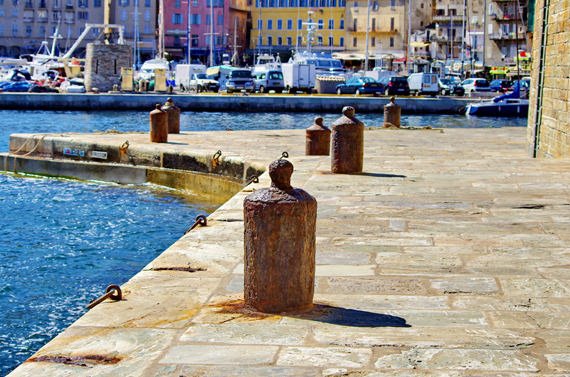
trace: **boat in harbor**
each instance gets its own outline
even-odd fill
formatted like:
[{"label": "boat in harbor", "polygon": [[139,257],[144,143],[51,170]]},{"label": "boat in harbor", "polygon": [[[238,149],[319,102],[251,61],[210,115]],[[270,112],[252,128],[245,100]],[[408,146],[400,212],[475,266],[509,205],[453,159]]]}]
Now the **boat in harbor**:
[{"label": "boat in harbor", "polygon": [[521,98],[521,90],[520,86],[521,79],[515,83],[515,86],[513,92],[494,98],[491,100],[472,103],[466,107],[466,115],[485,116],[528,116],[529,101],[525,98]]}]

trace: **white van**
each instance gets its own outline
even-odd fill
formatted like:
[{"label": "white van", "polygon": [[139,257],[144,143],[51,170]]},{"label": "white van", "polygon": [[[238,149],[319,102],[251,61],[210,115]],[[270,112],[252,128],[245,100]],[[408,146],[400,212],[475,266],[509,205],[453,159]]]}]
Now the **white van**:
[{"label": "white van", "polygon": [[416,94],[422,94],[435,95],[439,94],[439,90],[438,75],[434,73],[413,73],[408,77],[408,81],[410,92]]}]

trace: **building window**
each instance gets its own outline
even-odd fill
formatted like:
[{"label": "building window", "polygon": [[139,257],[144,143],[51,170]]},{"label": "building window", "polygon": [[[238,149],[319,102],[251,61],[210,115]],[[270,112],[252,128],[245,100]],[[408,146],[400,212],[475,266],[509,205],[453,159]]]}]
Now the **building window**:
[{"label": "building window", "polygon": [[262,45],[262,38],[260,35],[258,38],[258,44],[259,46]]},{"label": "building window", "polygon": [[93,4],[95,8],[96,7],[101,7],[102,3],[101,4],[101,0],[94,0]]},{"label": "building window", "polygon": [[372,21],[371,30],[374,31],[376,30],[376,18],[372,18]]},{"label": "building window", "polygon": [[148,24],[144,24],[143,31],[143,33],[148,34],[150,33],[150,25]]},{"label": "building window", "polygon": [[334,41],[333,37],[328,37],[328,44],[329,46],[333,46],[334,42]]},{"label": "building window", "polygon": [[318,22],[318,29],[321,30],[324,28],[324,21],[323,19],[319,19]]},{"label": "building window", "polygon": [[353,8],[358,8],[358,1],[354,1],[353,6],[355,7]]},{"label": "building window", "polygon": [[223,25],[224,23],[224,15],[222,14],[218,14],[217,17],[217,24],[219,25]]},{"label": "building window", "polygon": [[88,12],[86,11],[79,11],[78,14],[78,19],[81,20],[88,20]]},{"label": "building window", "polygon": [[206,25],[210,25],[211,23],[211,19],[210,15],[207,15],[206,18]]},{"label": "building window", "polygon": [[307,0],[300,0],[300,4],[299,7],[307,7]]},{"label": "building window", "polygon": [[257,24],[258,22],[257,28],[258,30],[262,30],[263,28],[263,21],[262,19],[258,19],[258,20]]},{"label": "building window", "polygon": [[323,45],[323,40],[322,36],[319,36],[317,40],[318,45],[321,46]]},{"label": "building window", "polygon": [[390,20],[390,30],[393,31],[394,29],[395,20],[394,17],[391,17]]},{"label": "building window", "polygon": [[422,2],[420,5],[421,10],[422,9],[424,8],[424,4]]},{"label": "building window", "polygon": [[344,30],[344,19],[341,19],[340,22],[339,28],[340,30]]},{"label": "building window", "polygon": [[344,46],[344,37],[340,37],[339,42],[339,46],[342,47]]},{"label": "building window", "polygon": [[278,19],[277,22],[277,28],[278,30],[282,30],[282,28],[283,24],[281,19]]},{"label": "building window", "polygon": [[303,26],[302,23],[303,23],[302,19],[298,19],[297,31],[298,30],[302,30]]},{"label": "building window", "polygon": [[287,45],[290,46],[292,45],[292,37],[287,37]]},{"label": "building window", "polygon": [[281,46],[282,46],[282,37],[278,37],[277,42],[278,45]]},{"label": "building window", "polygon": [[31,25],[26,25],[26,36],[29,36],[27,37],[31,36],[32,32],[32,28]]},{"label": "building window", "polygon": [[326,7],[326,0],[319,0],[319,7]]},{"label": "building window", "polygon": [[176,8],[180,8],[181,6],[181,0],[175,0],[174,3],[174,7]]},{"label": "building window", "polygon": [[297,44],[298,46],[302,46],[302,38],[303,37],[299,36],[297,38]]},{"label": "building window", "polygon": [[120,13],[120,20],[122,21],[126,21],[127,19],[127,11],[124,9],[122,9]]},{"label": "building window", "polygon": [[172,15],[172,24],[178,25],[183,23],[183,15],[181,14],[175,13],[173,14]]},{"label": "building window", "polygon": [[334,28],[334,19],[329,19],[328,26],[329,30],[333,30]]},{"label": "building window", "polygon": [[391,8],[395,8],[395,0],[391,0],[390,3]]},{"label": "building window", "polygon": [[13,24],[12,27],[12,34],[13,36],[17,36],[18,32],[18,26],[17,24]]},{"label": "building window", "polygon": [[389,45],[390,47],[394,47],[394,38],[392,37],[390,37],[390,41]]},{"label": "building window", "polygon": [[78,7],[81,8],[88,8],[88,0],[78,0]]},{"label": "building window", "polygon": [[267,44],[268,46],[272,46],[272,36],[268,36],[267,39]]},{"label": "building window", "polygon": [[13,6],[17,6],[19,1],[17,0],[12,0],[12,2]]},{"label": "building window", "polygon": [[341,8],[345,8],[346,6],[346,0],[339,0],[339,7]]},{"label": "building window", "polygon": [[287,22],[287,28],[288,30],[292,30],[292,24],[294,22],[290,19],[288,19]]},{"label": "building window", "polygon": [[357,38],[355,38],[357,37],[353,38],[353,47],[357,47]]},{"label": "building window", "polygon": [[372,37],[371,40],[371,46],[374,47],[375,47],[375,37]]},{"label": "building window", "polygon": [[52,21],[57,22],[61,19],[61,13],[59,11],[55,11],[53,12],[52,13]]},{"label": "building window", "polygon": [[201,23],[201,15],[199,14],[191,14],[191,24],[194,25],[200,25]]},{"label": "building window", "polygon": [[33,1],[31,0],[26,0],[25,3],[25,8],[33,8]]},{"label": "building window", "polygon": [[151,0],[145,0],[144,2],[144,6],[147,7],[151,7]]},{"label": "building window", "polygon": [[0,7],[0,17],[4,17],[4,8],[2,7]]},{"label": "building window", "polygon": [[45,38],[46,34],[46,27],[43,25],[41,25],[39,30],[40,32],[40,36],[44,36]]},{"label": "building window", "polygon": [[0,36],[4,35],[3,34],[3,26],[4,25],[0,24]]},{"label": "building window", "polygon": [[145,23],[146,22],[150,22],[150,11],[151,10],[145,9],[143,15]]},{"label": "building window", "polygon": [[12,16],[13,18],[17,18],[18,16],[18,8],[12,8]]},{"label": "building window", "polygon": [[357,31],[357,19],[353,19],[353,31]]},{"label": "building window", "polygon": [[267,21],[267,30],[272,30],[273,28],[273,20],[269,19]]},{"label": "building window", "polygon": [[125,7],[129,6],[129,0],[119,0],[119,5]]},{"label": "building window", "polygon": [[59,0],[54,0],[53,3],[53,8],[55,9],[59,9]]}]

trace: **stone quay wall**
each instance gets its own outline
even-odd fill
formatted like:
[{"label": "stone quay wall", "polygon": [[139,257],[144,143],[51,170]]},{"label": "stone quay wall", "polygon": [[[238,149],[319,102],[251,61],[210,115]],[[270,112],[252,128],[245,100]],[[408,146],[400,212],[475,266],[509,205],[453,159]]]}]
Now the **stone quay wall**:
[{"label": "stone quay wall", "polygon": [[[570,158],[570,6],[568,0],[538,0],[536,4],[532,52],[533,61],[527,138],[529,143],[529,154],[537,157]],[[546,16],[547,23],[543,22]]]}]

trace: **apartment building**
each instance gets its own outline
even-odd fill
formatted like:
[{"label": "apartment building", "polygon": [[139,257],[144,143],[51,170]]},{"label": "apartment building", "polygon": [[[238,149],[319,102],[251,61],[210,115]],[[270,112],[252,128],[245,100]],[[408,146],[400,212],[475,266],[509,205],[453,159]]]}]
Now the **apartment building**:
[{"label": "apartment building", "polygon": [[[330,52],[342,51],[346,49],[345,14],[345,0],[256,0],[252,5],[251,12],[252,28],[250,34],[250,48],[253,53],[282,53],[286,55],[295,50],[306,50],[310,44],[313,51]],[[308,28],[314,30],[309,33]]]},{"label": "apartment building", "polygon": [[[228,51],[231,30],[232,41],[235,22],[235,11],[230,16],[230,3],[233,9],[239,5],[236,1],[228,0],[173,0],[164,2],[165,50],[177,60],[185,60],[189,47],[192,61],[198,61],[207,62],[211,50],[214,55],[214,63],[221,62],[221,54]],[[238,23],[245,29],[245,22],[238,17]],[[230,31],[230,19],[234,22]],[[190,26],[188,29],[188,19],[190,19]],[[246,4],[241,4],[244,9]]]},{"label": "apartment building", "polygon": [[[48,41],[50,47],[55,36],[57,49],[62,52],[69,48],[84,30],[86,23],[97,24],[103,23],[104,14],[103,10],[104,0],[0,0],[0,56],[9,56],[16,57],[22,54],[35,53],[44,41]],[[138,9],[139,45],[142,53],[151,56],[154,48],[154,37],[156,21],[156,5],[154,1],[148,0],[114,0],[111,4],[111,22],[125,25],[127,42],[134,45],[135,29],[135,9]],[[81,57],[87,43],[94,41],[100,34],[101,30],[94,30],[85,39],[75,55]]]},{"label": "apartment building", "polygon": [[487,41],[485,62],[487,66],[503,66],[515,63],[515,59],[520,52],[527,50],[526,37],[527,5],[526,1],[521,2],[518,0],[496,0],[488,2],[487,16]]}]

